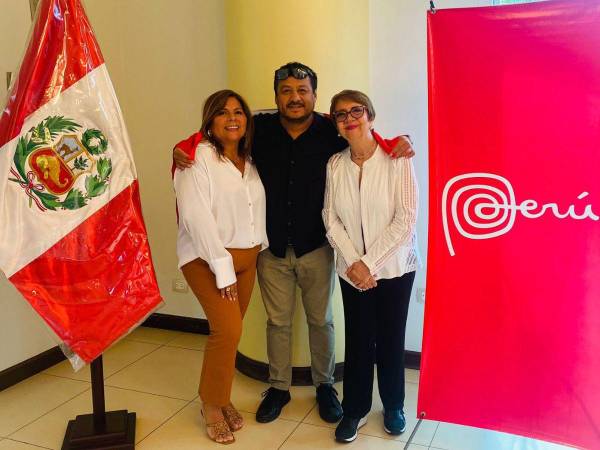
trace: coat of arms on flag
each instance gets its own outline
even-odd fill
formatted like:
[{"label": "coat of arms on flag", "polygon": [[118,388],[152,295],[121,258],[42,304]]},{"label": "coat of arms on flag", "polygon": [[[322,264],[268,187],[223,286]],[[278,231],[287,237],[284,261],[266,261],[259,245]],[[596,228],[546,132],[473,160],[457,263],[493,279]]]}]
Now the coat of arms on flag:
[{"label": "coat of arms on flag", "polygon": [[[107,151],[108,142],[102,131],[95,129],[87,129],[80,136],[76,133],[83,127],[72,120],[59,116],[52,116],[45,119],[19,139],[13,160],[14,164],[10,171],[12,176],[9,180],[19,184],[29,198],[29,206],[36,205],[41,211],[63,209],[73,210],[83,207],[92,199],[101,195],[106,191],[112,170],[111,158],[101,156]],[[84,183],[78,183],[78,178],[87,173]]]}]

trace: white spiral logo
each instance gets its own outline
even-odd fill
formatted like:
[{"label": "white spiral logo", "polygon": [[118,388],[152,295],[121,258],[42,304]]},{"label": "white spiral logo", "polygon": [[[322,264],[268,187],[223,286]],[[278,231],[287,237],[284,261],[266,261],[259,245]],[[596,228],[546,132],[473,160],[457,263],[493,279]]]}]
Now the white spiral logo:
[{"label": "white spiral logo", "polygon": [[[453,185],[465,179],[490,179],[499,181],[504,190],[489,184],[469,184],[460,188],[453,193],[450,208],[453,223],[459,233],[464,237],[471,239],[487,239],[499,236],[511,230],[515,222],[516,210],[509,206],[515,204],[515,195],[511,183],[505,178],[498,175],[486,173],[469,173],[454,177],[448,181],[443,191],[442,200],[442,214],[444,231],[448,248],[451,255],[455,256],[455,252],[452,244],[448,222],[448,194]],[[464,221],[474,230],[484,230],[495,229],[494,231],[477,233],[467,231],[463,225]],[[462,214],[459,215],[459,203],[463,203]],[[472,202],[476,205],[471,208]]]},{"label": "white spiral logo", "polygon": [[[499,175],[488,173],[468,173],[451,178],[445,185],[442,196],[442,217],[444,232],[448,249],[451,256],[456,255],[450,234],[449,217],[459,234],[466,238],[478,240],[493,238],[508,233],[513,227],[517,212],[527,219],[538,219],[550,210],[557,219],[567,219],[600,221],[600,217],[593,212],[593,206],[587,203],[580,214],[575,210],[583,206],[571,204],[562,213],[556,202],[543,204],[531,199],[523,200],[520,204],[516,203],[515,193],[510,181]],[[478,182],[459,187],[456,190],[454,185],[464,180],[474,180]],[[576,199],[582,200],[590,194],[584,190]]]}]

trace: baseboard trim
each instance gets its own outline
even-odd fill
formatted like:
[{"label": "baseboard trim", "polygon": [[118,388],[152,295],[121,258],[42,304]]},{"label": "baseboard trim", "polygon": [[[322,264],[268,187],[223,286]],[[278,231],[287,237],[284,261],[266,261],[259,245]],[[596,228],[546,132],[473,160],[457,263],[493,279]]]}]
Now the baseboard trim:
[{"label": "baseboard trim", "polygon": [[[66,359],[59,347],[57,346],[4,370],[0,372],[0,391],[20,382]],[[141,326],[207,335],[209,334],[209,325],[207,319],[185,317],[167,314],[154,313],[143,322]],[[242,373],[259,381],[268,382],[269,375],[268,364],[261,361],[257,361],[238,352],[236,356],[236,368]],[[292,372],[292,384],[298,386],[312,385],[311,367],[293,367]],[[405,367],[418,370],[420,366],[421,352],[405,351]],[[336,382],[343,380],[344,363],[337,363],[335,367],[334,376]]]},{"label": "baseboard trim", "polygon": [[[209,334],[209,327],[207,319],[194,318],[164,314],[154,313],[141,325],[145,326],[164,329],[202,334]],[[254,379],[265,382],[268,382],[269,375],[268,364],[264,362],[255,360],[237,352],[236,359],[236,368],[242,373]],[[293,367],[292,372],[292,385],[303,386],[312,385],[311,367]],[[405,351],[405,367],[418,370],[420,367],[421,353],[413,351]],[[343,379],[344,363],[337,363],[334,372],[334,378],[336,382]]]},{"label": "baseboard trim", "polygon": [[[63,353],[58,346],[56,346],[4,370],[0,371],[0,391],[8,388],[24,380],[41,372],[66,359]],[[155,313],[148,317],[142,324],[142,326],[201,334],[209,334],[209,328],[207,319],[193,318],[164,314]]]},{"label": "baseboard trim", "polygon": [[66,359],[63,353],[58,346],[56,346],[4,370],[0,371],[0,391],[1,391],[53,366],[54,365]]},{"label": "baseboard trim", "polygon": [[[268,382],[269,376],[269,371],[268,364],[264,362],[255,360],[246,356],[237,351],[236,360],[236,368],[242,373],[250,377],[264,382]],[[309,386],[313,385],[310,367],[292,367],[292,385],[299,386]],[[405,351],[405,368],[414,369],[419,370],[421,356],[420,352]],[[334,375],[335,382],[342,381],[344,372],[344,362],[335,364]]]},{"label": "baseboard trim", "polygon": [[142,326],[162,329],[208,335],[209,333],[209,325],[207,319],[195,318],[173,315],[168,314],[154,313],[147,318],[142,324]]},{"label": "baseboard trim", "polygon": [[421,352],[410,351],[406,350],[408,351],[405,351],[405,360],[404,364],[405,368],[417,370],[420,370],[421,360]]},{"label": "baseboard trim", "polygon": [[[269,371],[268,364],[264,362],[255,360],[246,356],[239,352],[237,352],[236,359],[236,369],[245,375],[257,380],[268,383],[269,375]],[[311,386],[313,385],[310,367],[292,367],[292,385],[297,386]],[[341,381],[343,378],[344,363],[337,363],[334,372],[334,378],[336,382]]]}]

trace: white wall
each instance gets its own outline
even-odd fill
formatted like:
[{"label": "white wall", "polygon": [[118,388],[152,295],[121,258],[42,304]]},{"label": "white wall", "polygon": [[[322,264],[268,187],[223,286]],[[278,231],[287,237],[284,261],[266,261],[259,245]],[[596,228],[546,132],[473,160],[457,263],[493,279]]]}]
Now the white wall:
[{"label": "white wall", "polygon": [[[406,340],[406,349],[414,351],[421,351],[424,309],[424,304],[416,301],[416,289],[425,287],[427,246],[428,200],[428,162],[427,69],[426,14],[430,2],[423,0],[371,0],[370,17],[370,62],[371,84],[369,93],[377,113],[375,127],[386,136],[402,133],[410,134],[417,154],[414,161],[420,189],[419,218],[417,228],[421,253],[424,265],[423,269],[417,271],[409,313]],[[493,0],[435,0],[436,8],[445,8],[483,6],[490,6]]]}]

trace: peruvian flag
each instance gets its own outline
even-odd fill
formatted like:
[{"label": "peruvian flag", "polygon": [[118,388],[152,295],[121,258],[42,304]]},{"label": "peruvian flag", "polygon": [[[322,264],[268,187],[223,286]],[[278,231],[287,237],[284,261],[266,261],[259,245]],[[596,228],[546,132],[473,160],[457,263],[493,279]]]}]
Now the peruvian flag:
[{"label": "peruvian flag", "polygon": [[151,313],[162,302],[156,281],[145,227],[142,216],[138,183],[129,140],[120,109],[103,58],[80,0],[40,0],[30,39],[18,76],[9,94],[7,105],[0,118],[0,268],[61,340],[66,354],[90,362]]}]

